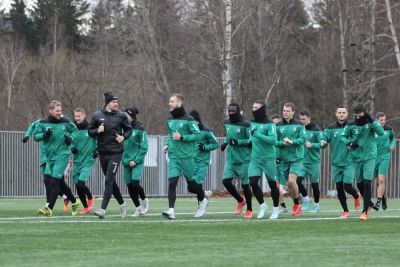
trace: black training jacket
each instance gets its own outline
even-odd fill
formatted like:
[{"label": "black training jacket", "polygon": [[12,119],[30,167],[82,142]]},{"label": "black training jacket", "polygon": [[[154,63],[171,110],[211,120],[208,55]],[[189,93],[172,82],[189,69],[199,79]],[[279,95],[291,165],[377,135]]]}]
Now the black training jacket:
[{"label": "black training jacket", "polygon": [[[127,117],[125,113],[119,111],[113,112],[107,112],[104,108],[100,111],[96,111],[93,115],[90,123],[88,132],[90,136],[97,138],[97,151],[101,154],[114,154],[123,153],[124,149],[123,143],[118,143],[115,139],[117,133],[124,136],[126,140],[131,134],[132,129]],[[97,132],[98,127],[104,122],[104,132],[100,133]]]}]

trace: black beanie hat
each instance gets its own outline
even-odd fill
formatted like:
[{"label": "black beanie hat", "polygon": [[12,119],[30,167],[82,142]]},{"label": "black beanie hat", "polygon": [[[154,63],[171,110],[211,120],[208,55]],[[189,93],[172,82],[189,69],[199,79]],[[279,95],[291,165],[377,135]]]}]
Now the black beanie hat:
[{"label": "black beanie hat", "polygon": [[135,118],[138,113],[139,115],[139,111],[136,107],[132,106],[133,107],[130,107],[126,109],[125,110],[126,113],[133,119]]},{"label": "black beanie hat", "polygon": [[104,94],[105,105],[106,105],[110,102],[114,100],[118,100],[119,99],[110,92],[107,92],[105,93]]}]

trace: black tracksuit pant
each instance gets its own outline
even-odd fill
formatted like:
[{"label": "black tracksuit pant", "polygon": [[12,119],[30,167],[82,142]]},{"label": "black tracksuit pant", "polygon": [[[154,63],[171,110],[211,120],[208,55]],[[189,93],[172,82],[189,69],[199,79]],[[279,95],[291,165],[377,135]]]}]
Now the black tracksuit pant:
[{"label": "black tracksuit pant", "polygon": [[119,165],[122,158],[122,152],[117,154],[100,154],[100,161],[101,167],[105,176],[105,187],[101,209],[106,210],[107,207],[112,195],[113,195],[121,206],[124,202],[124,201],[119,188],[116,182],[116,176]]}]

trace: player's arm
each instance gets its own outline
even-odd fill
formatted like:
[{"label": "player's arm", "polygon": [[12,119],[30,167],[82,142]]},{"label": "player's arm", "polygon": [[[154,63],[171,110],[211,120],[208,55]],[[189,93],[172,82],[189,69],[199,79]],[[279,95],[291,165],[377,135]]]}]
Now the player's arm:
[{"label": "player's arm", "polygon": [[303,145],[306,141],[306,135],[305,128],[306,127],[303,126],[299,127],[297,134],[297,138],[291,140],[293,143],[293,145]]},{"label": "player's arm", "polygon": [[189,121],[189,130],[190,134],[185,135],[181,135],[181,136],[180,140],[186,142],[192,142],[197,141],[200,137],[200,131],[198,127],[196,122],[194,121]]},{"label": "player's arm", "polygon": [[389,146],[392,151],[395,148],[396,144],[395,136],[394,131],[395,130],[391,129],[389,135]]},{"label": "player's arm", "polygon": [[46,136],[44,127],[43,126],[41,123],[38,123],[35,127],[33,134],[33,137],[35,141],[39,142],[44,140]]},{"label": "player's arm", "polygon": [[371,124],[371,128],[374,130],[377,135],[382,136],[384,133],[384,129],[377,120],[374,120]]},{"label": "player's arm", "polygon": [[276,141],[277,141],[276,128],[275,124],[271,124],[271,126],[268,130],[266,135],[263,134],[257,131],[254,131],[253,137],[258,138],[264,142],[271,145],[275,145]]},{"label": "player's arm", "polygon": [[148,141],[147,132],[144,130],[143,130],[141,135],[140,144],[138,150],[139,150],[137,154],[133,160],[136,163],[140,163],[144,161],[146,153],[147,153],[148,149]]},{"label": "player's arm", "polygon": [[219,145],[216,138],[212,132],[207,132],[207,142],[208,143],[204,144],[204,150],[209,152],[214,150],[218,148],[219,146]]}]

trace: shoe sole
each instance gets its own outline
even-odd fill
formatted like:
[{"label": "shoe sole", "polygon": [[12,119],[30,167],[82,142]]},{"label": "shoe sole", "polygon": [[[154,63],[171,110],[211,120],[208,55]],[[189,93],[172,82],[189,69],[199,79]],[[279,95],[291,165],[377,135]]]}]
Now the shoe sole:
[{"label": "shoe sole", "polygon": [[174,220],[176,219],[172,217],[168,214],[164,212],[162,212],[162,216],[165,218],[169,219],[170,220]]}]

